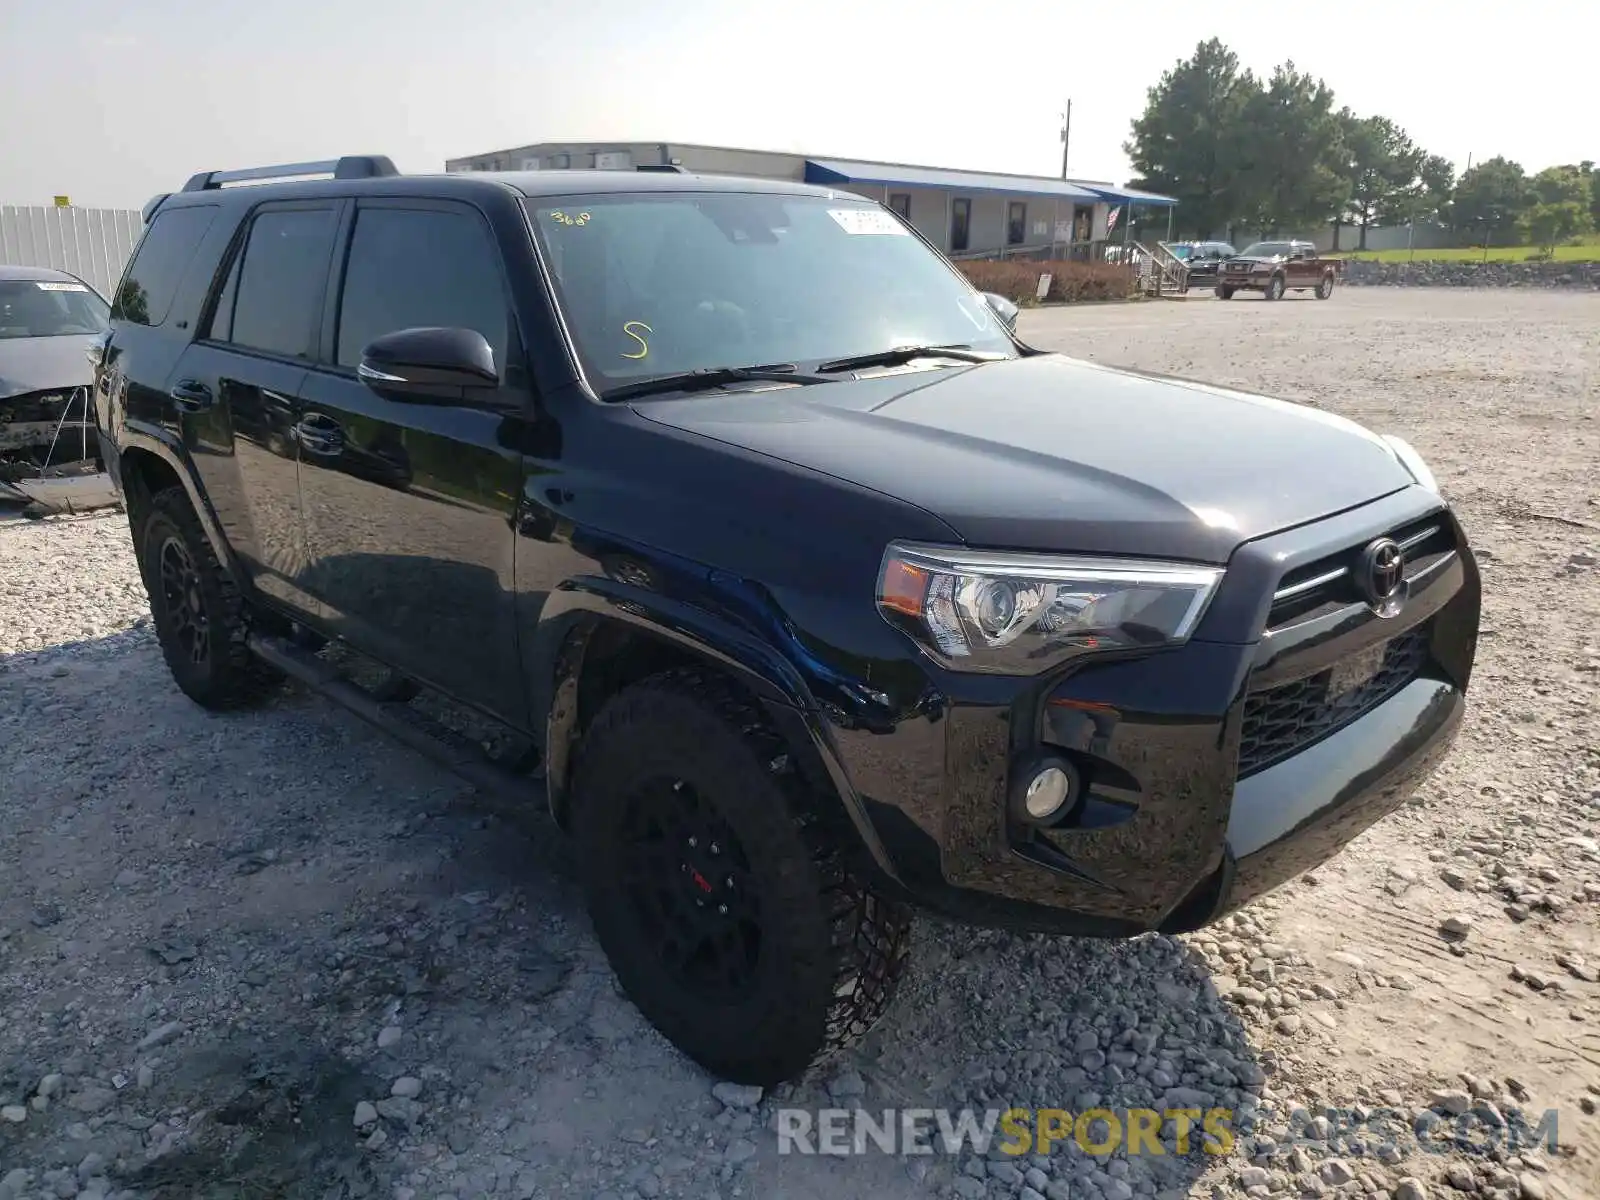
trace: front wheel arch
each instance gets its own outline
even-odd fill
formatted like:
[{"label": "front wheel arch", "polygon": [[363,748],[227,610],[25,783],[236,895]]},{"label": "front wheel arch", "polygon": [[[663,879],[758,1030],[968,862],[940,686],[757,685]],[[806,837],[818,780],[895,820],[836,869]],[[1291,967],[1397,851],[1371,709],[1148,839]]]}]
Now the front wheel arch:
[{"label": "front wheel arch", "polygon": [[681,625],[671,635],[656,628],[628,623],[591,613],[570,624],[556,652],[549,689],[549,707],[544,716],[546,776],[552,817],[564,828],[570,820],[570,773],[576,750],[594,717],[611,697],[638,681],[672,670],[689,670],[718,677],[764,710],[782,734],[809,785],[823,792],[836,790],[814,742],[796,734],[797,716],[811,704],[809,695],[793,692],[748,663],[731,661],[706,642],[690,641]]}]

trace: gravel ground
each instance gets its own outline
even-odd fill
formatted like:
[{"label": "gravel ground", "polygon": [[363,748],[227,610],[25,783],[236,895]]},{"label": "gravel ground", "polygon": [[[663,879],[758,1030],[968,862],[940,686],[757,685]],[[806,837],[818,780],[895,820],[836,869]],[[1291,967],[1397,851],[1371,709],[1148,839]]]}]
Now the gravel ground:
[{"label": "gravel ground", "polygon": [[[1192,1196],[1582,1197],[1600,1192],[1593,1111],[1600,1088],[1597,922],[1600,786],[1600,298],[1541,293],[1343,290],[1330,301],[1205,300],[1026,312],[1024,333],[1048,348],[1287,395],[1404,435],[1430,460],[1484,555],[1487,614],[1471,713],[1456,754],[1409,804],[1326,865],[1219,926],[1191,936],[1112,943],[1019,937],[922,924],[914,973],[887,1022],[849,1058],[771,1096],[716,1083],[666,1045],[619,995],[589,930],[561,841],[551,830],[510,831],[452,779],[316,698],[291,689],[258,714],[213,717],[178,695],[154,645],[121,514],[0,526],[0,1198],[314,1197],[916,1197],[1122,1200]],[[1067,1140],[1046,1157],[958,1149],[929,1155],[779,1153],[778,1109],[1008,1108],[1229,1108],[1238,1139],[1229,1155],[1189,1152],[1092,1155]],[[1534,1148],[1504,1129],[1554,1109],[1559,1145]],[[1413,1120],[1457,1121],[1443,1143]]]}]

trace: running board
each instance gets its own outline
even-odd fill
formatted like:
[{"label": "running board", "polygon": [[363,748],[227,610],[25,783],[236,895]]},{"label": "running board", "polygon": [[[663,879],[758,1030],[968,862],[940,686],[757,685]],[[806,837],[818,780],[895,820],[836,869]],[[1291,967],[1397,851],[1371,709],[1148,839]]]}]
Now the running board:
[{"label": "running board", "polygon": [[264,662],[470,783],[496,810],[510,819],[524,819],[548,810],[542,774],[520,774],[494,762],[483,750],[403,702],[380,700],[345,677],[335,665],[285,638],[251,633],[247,643],[249,650]]}]

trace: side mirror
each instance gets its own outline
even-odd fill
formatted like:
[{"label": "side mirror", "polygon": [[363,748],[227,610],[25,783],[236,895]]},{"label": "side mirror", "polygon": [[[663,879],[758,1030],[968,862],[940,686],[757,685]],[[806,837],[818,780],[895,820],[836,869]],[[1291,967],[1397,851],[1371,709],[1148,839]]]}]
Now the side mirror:
[{"label": "side mirror", "polygon": [[464,390],[494,388],[501,384],[492,349],[485,337],[476,331],[459,328],[419,327],[396,331],[378,338],[364,349],[357,373],[359,378],[372,389],[428,397],[460,398]]},{"label": "side mirror", "polygon": [[993,292],[983,292],[982,296],[990,308],[1008,330],[1014,332],[1017,319],[1020,310],[1018,306],[1005,297]]}]

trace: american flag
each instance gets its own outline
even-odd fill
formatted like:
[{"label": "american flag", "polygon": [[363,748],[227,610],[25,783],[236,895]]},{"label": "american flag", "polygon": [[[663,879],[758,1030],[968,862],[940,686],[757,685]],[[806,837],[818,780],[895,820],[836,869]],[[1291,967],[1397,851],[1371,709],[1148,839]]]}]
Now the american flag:
[{"label": "american flag", "polygon": [[1120,207],[1111,209],[1108,216],[1106,229],[1108,235],[1115,229],[1121,210]]}]

